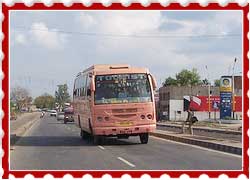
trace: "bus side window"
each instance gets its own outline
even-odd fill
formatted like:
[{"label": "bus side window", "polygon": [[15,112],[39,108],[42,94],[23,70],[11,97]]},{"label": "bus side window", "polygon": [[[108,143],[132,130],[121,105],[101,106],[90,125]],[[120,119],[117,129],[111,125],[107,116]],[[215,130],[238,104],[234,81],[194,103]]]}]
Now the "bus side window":
[{"label": "bus side window", "polygon": [[74,89],[75,87],[74,92],[74,96],[76,96],[77,98],[78,94],[78,79],[80,78],[76,78],[75,82],[75,86]]},{"label": "bus side window", "polygon": [[77,90],[77,96],[79,96],[79,87]]},{"label": "bus side window", "polygon": [[75,78],[74,84],[73,97],[77,96],[76,95],[76,80]]},{"label": "bus side window", "polygon": [[83,76],[82,87],[82,96],[86,97],[86,87],[85,89],[86,83],[86,75]]}]

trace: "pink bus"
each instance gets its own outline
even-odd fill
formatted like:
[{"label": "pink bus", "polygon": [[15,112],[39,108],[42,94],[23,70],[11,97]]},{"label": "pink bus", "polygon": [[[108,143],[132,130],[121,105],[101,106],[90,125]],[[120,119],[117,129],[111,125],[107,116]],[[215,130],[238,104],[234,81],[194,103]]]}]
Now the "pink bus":
[{"label": "pink bus", "polygon": [[142,144],[148,144],[149,132],[155,131],[156,123],[156,119],[154,97],[154,91],[156,87],[156,81],[146,68],[139,68],[131,67],[128,65],[94,65],[80,73],[78,73],[74,83],[73,97],[74,117],[75,123],[81,128],[81,136],[83,139],[91,135],[93,136],[94,143],[97,144],[101,143],[104,137],[110,137],[127,138],[130,136],[139,136]]}]

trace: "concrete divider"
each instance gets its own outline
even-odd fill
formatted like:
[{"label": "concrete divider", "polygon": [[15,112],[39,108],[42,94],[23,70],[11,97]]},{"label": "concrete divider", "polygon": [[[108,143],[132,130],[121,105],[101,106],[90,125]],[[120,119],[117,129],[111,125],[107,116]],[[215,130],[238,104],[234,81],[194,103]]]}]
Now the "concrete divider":
[{"label": "concrete divider", "polygon": [[[194,126],[192,127],[194,135],[201,136],[211,137],[220,139],[224,139],[233,141],[237,141],[242,142],[242,131],[237,131],[225,128],[226,129],[221,129],[210,127],[198,127]],[[182,128],[180,124],[171,124],[161,123],[157,123],[157,129],[160,130],[173,132],[180,133],[182,132]]]},{"label": "concrete divider", "polygon": [[[185,138],[186,134],[176,134],[169,132],[158,130],[154,131],[156,132],[150,133],[150,135],[161,138],[175,141],[188,144],[196,145],[202,147],[216,150],[234,154],[241,155],[242,155],[242,147],[239,147],[239,143],[236,144],[238,145],[233,145],[229,143],[219,143],[219,141],[215,140],[209,140],[211,141],[206,140],[202,140],[202,137],[200,136],[186,137]],[[206,138],[205,136],[204,138]]]},{"label": "concrete divider", "polygon": [[[220,129],[216,128],[202,127],[197,127],[193,126],[193,130],[198,130],[200,131],[213,132],[226,134],[241,135],[242,135],[242,132],[241,131],[237,131],[228,129]],[[181,129],[181,125],[167,124],[161,123],[157,123],[157,126],[167,127]]]}]

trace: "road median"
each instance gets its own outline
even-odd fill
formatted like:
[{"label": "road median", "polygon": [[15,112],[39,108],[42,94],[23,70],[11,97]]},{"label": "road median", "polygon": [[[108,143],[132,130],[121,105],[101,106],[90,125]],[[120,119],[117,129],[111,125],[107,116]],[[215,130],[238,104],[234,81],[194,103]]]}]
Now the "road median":
[{"label": "road median", "polygon": [[156,131],[150,134],[150,135],[161,138],[179,142],[189,144],[198,146],[210,149],[221,151],[234,154],[241,155],[242,155],[242,143],[238,141],[229,140],[212,138],[211,137],[201,136],[194,135],[184,134],[173,132],[160,130],[156,130]]},{"label": "road median", "polygon": [[[238,141],[242,142],[242,131],[238,131],[234,130],[230,127],[226,127],[220,128],[201,126],[194,126],[192,127],[194,135],[210,137],[229,140]],[[158,122],[157,125],[157,129],[160,130],[164,130],[178,133],[181,132],[182,132],[182,125],[180,124],[172,124],[164,122]]]}]

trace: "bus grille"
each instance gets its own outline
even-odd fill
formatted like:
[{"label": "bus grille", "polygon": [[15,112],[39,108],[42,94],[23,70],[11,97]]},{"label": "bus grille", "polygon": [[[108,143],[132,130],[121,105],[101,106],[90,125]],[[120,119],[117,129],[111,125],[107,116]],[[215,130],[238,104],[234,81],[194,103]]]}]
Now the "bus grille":
[{"label": "bus grille", "polygon": [[130,118],[136,116],[136,114],[124,114],[122,115],[114,115],[115,117],[122,118]]},{"label": "bus grille", "polygon": [[130,108],[126,109],[112,109],[112,113],[133,113],[137,112],[137,108]]}]

